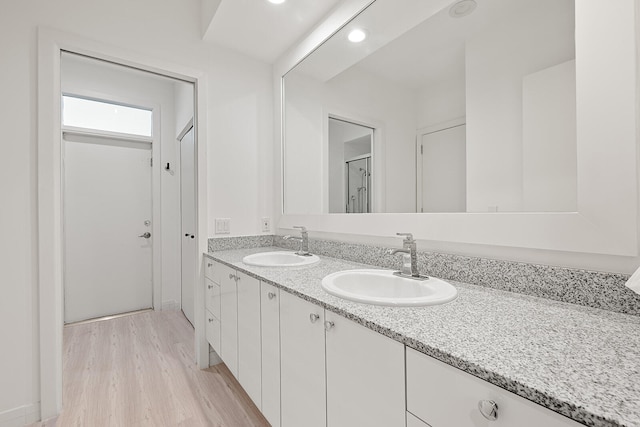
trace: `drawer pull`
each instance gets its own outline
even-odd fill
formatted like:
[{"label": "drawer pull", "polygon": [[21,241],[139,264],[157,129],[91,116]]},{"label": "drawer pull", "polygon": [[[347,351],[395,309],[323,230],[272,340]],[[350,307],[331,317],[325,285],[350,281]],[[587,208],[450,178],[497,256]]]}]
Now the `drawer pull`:
[{"label": "drawer pull", "polygon": [[496,420],[498,417],[498,406],[496,402],[492,400],[482,400],[478,402],[478,408],[480,412],[486,419],[491,420]]},{"label": "drawer pull", "polygon": [[209,323],[213,323],[214,319],[212,318],[210,318],[208,319]]},{"label": "drawer pull", "polygon": [[207,267],[211,267],[214,265],[211,263],[207,263]]},{"label": "drawer pull", "polygon": [[328,331],[332,329],[335,325],[334,322],[330,321],[326,321],[324,322],[325,328],[325,330]]},{"label": "drawer pull", "polygon": [[276,296],[276,294],[272,292],[269,292],[268,294],[268,298],[271,300],[275,298]]},{"label": "drawer pull", "polygon": [[208,285],[208,287],[207,285],[208,289],[213,289],[213,285]]},{"label": "drawer pull", "polygon": [[318,320],[320,316],[318,314],[312,313],[311,312],[310,317],[309,315],[311,323],[314,323]]}]

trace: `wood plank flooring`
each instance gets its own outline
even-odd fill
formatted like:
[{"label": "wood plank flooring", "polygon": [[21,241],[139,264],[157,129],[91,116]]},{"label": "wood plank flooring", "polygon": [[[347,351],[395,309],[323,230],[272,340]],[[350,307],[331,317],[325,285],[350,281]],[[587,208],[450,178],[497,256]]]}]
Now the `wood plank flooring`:
[{"label": "wood plank flooring", "polygon": [[64,333],[63,410],[56,423],[37,423],[30,427],[100,427],[159,426],[210,427],[260,427],[269,425],[226,367],[222,364],[200,371],[195,364],[193,328],[179,311],[153,311],[114,319],[65,327]]}]

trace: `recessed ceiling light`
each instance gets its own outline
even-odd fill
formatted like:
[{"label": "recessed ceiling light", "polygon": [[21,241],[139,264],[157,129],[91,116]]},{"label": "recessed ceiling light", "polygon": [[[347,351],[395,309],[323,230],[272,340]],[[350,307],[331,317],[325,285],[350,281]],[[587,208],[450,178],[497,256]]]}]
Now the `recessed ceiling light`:
[{"label": "recessed ceiling light", "polygon": [[268,0],[270,3],[275,4],[281,4],[285,2],[287,0]]},{"label": "recessed ceiling light", "polygon": [[358,43],[361,42],[366,39],[367,35],[365,31],[360,29],[355,29],[350,32],[348,36],[348,40],[354,43]]},{"label": "recessed ceiling light", "polygon": [[452,17],[457,18],[466,16],[472,13],[476,9],[477,5],[476,0],[461,0],[452,5],[449,10],[449,15]]}]

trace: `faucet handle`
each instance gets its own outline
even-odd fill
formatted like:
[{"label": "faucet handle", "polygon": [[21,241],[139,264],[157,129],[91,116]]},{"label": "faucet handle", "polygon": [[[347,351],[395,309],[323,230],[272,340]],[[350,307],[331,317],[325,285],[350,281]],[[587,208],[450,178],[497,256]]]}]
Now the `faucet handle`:
[{"label": "faucet handle", "polygon": [[404,241],[410,243],[411,243],[414,241],[412,233],[396,233],[397,236],[403,236],[405,237]]},{"label": "faucet handle", "polygon": [[302,232],[306,232],[307,230],[305,226],[293,226],[293,228],[298,229],[302,230],[300,231]]}]

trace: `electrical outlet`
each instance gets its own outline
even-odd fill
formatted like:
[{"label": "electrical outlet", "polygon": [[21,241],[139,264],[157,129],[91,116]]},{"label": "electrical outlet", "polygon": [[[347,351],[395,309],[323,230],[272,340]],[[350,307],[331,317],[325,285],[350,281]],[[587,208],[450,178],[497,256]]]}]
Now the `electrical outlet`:
[{"label": "electrical outlet", "polygon": [[215,234],[230,234],[230,218],[216,218],[215,221]]},{"label": "electrical outlet", "polygon": [[268,232],[271,230],[270,223],[270,218],[268,217],[263,217],[261,220],[261,226],[262,232]]}]

